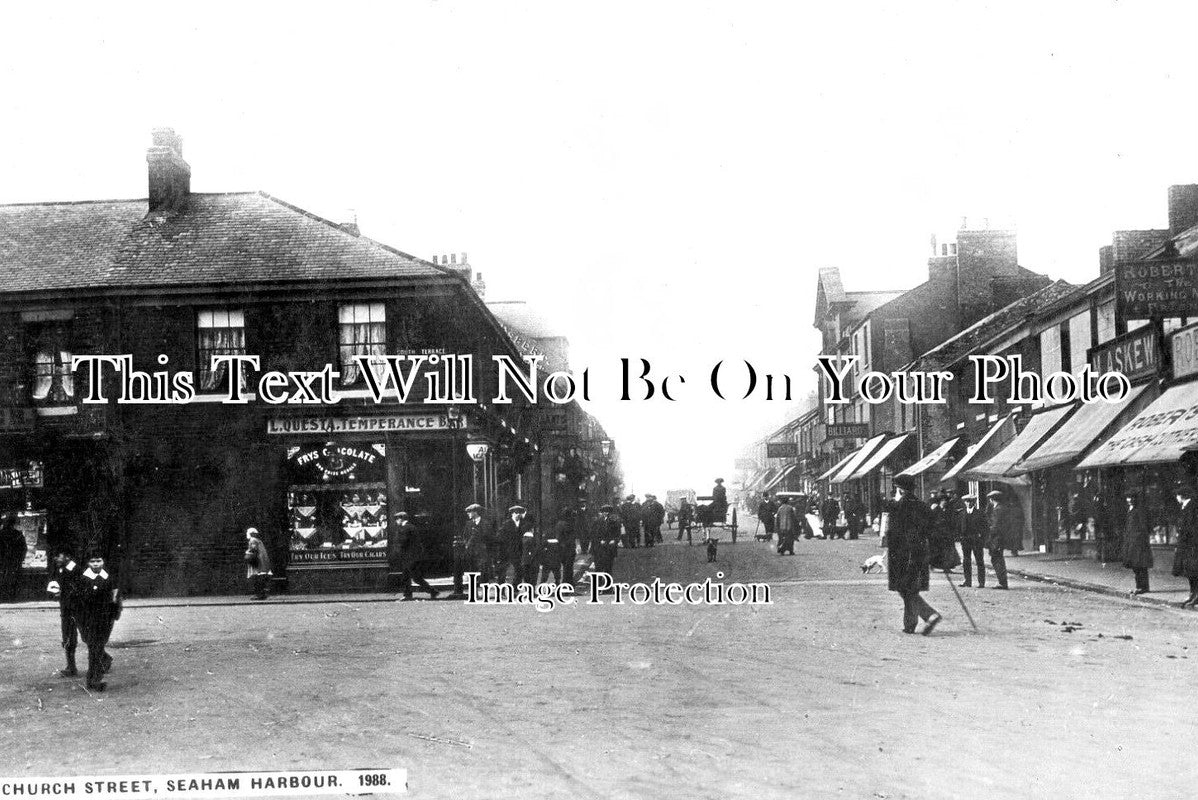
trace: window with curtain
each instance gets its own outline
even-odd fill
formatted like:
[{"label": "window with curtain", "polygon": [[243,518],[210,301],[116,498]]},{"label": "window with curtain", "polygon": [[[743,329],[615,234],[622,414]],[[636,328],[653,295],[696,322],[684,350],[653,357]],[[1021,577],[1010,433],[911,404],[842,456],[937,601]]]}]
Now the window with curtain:
[{"label": "window with curtain", "polygon": [[54,321],[31,324],[27,329],[28,340],[32,347],[33,379],[31,397],[33,401],[43,404],[61,404],[73,402],[75,396],[74,377],[71,369],[72,353],[69,345],[70,337],[70,321]]},{"label": "window with curtain", "polygon": [[381,380],[386,372],[385,362],[381,358],[385,353],[385,338],[386,330],[384,305],[379,303],[342,305],[339,309],[339,343],[341,384],[347,387],[358,383],[362,380],[356,357],[361,356],[378,356],[377,362],[372,360],[374,374]]},{"label": "window with curtain", "polygon": [[[215,370],[212,369],[212,357],[220,355],[246,355],[244,311],[227,309],[200,310],[197,315],[197,359],[199,367],[199,387],[201,392],[214,392],[220,390],[228,368],[224,363]],[[247,370],[241,369],[240,390],[245,391],[248,380]]]}]

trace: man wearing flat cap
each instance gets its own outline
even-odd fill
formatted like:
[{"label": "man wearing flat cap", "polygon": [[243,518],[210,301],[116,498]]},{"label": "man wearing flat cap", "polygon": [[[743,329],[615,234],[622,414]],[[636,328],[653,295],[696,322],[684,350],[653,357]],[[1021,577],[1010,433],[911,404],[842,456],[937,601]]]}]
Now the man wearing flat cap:
[{"label": "man wearing flat cap", "polygon": [[453,558],[454,596],[463,595],[463,578],[466,571],[479,571],[482,582],[491,581],[492,564],[489,555],[495,551],[496,537],[494,522],[484,517],[482,506],[473,502],[464,509],[468,520],[454,533],[452,550]]},{"label": "man wearing flat cap", "polygon": [[641,522],[644,532],[645,547],[652,547],[655,543],[663,541],[660,530],[665,518],[665,511],[664,507],[653,494],[646,494],[646,499],[641,508]]},{"label": "man wearing flat cap", "polygon": [[895,499],[887,504],[888,587],[902,596],[904,607],[903,632],[913,634],[920,618],[926,623],[922,633],[928,636],[941,620],[941,615],[923,599],[920,593],[929,589],[929,574],[930,548],[928,536],[932,522],[930,508],[914,496],[915,479],[907,474],[894,477]]},{"label": "man wearing flat cap", "polygon": [[962,516],[959,532],[962,555],[962,563],[964,579],[960,585],[964,587],[972,587],[972,566],[976,563],[977,585],[980,589],[985,587],[986,575],[984,556],[984,541],[988,532],[988,522],[985,512],[981,509],[980,498],[974,493],[961,498],[965,504],[965,512]]},{"label": "man wearing flat cap", "polygon": [[527,516],[527,512],[524,506],[517,504],[508,507],[508,517],[501,526],[499,533],[501,554],[495,578],[498,583],[505,579],[509,565],[513,569],[512,585],[517,586],[523,582],[531,582],[535,577],[526,575],[530,568],[535,569],[536,542],[533,522]]},{"label": "man wearing flat cap", "polygon": [[1009,502],[1003,492],[996,490],[988,492],[987,497],[990,503],[988,531],[985,540],[985,547],[989,552],[992,566],[996,574],[997,584],[994,588],[1005,590],[1009,588],[1004,552],[1004,547],[1010,547],[1013,541],[1022,539],[1022,515],[1020,509],[1014,504]]},{"label": "man wearing flat cap", "polygon": [[639,547],[641,519],[641,506],[636,501],[635,494],[629,494],[619,508],[619,516],[624,528],[624,547],[629,548]]}]

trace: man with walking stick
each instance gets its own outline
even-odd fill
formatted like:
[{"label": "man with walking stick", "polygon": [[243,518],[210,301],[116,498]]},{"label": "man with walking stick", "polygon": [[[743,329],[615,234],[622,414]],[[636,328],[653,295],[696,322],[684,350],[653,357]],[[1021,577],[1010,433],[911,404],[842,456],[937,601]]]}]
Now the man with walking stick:
[{"label": "man with walking stick", "polygon": [[888,587],[902,596],[904,606],[903,633],[914,634],[918,620],[924,619],[923,635],[929,635],[942,619],[941,614],[928,604],[919,593],[929,589],[929,533],[932,522],[929,507],[914,496],[915,478],[906,474],[894,477],[895,499],[887,504],[887,522],[885,532],[888,550]]}]

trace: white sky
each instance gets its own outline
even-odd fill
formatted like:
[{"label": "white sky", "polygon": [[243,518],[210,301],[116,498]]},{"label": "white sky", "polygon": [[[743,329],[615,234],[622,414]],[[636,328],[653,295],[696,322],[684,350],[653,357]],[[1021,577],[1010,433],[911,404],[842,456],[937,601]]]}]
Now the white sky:
[{"label": "white sky", "polygon": [[[960,216],[1016,219],[1022,265],[1079,283],[1097,275],[1097,250],[1116,228],[1166,227],[1166,186],[1198,181],[1192,155],[1196,61],[1182,40],[1198,14],[1191,4],[1089,2],[902,3],[554,2],[89,4],[42,10],[32,3],[6,8],[0,32],[0,202],[145,197],[145,152],[152,126],[172,125],[183,137],[196,191],[262,190],[334,219],[355,208],[364,233],[420,256],[466,251],[489,285],[489,299],[528,299],[556,317],[573,342],[575,367],[591,366],[596,412],[619,441],[630,481],[639,493],[689,485],[705,490],[717,474],[730,478],[736,449],[788,414],[783,402],[713,400],[705,376],[718,358],[749,359],[763,372],[789,373],[807,390],[819,341],[811,327],[817,268],[838,265],[848,290],[909,288],[924,279],[930,232],[953,230]],[[680,402],[618,403],[619,357],[648,357],[659,371],[687,375]]]}]

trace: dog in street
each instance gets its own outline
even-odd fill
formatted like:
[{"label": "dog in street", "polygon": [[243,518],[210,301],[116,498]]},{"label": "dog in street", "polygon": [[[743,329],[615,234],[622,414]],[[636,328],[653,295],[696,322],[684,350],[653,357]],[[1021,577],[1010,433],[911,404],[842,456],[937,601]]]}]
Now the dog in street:
[{"label": "dog in street", "polygon": [[861,570],[863,573],[885,573],[887,570],[884,554],[876,554],[865,560],[861,565]]},{"label": "dog in street", "polygon": [[710,537],[706,541],[706,545],[707,559],[708,563],[716,562],[717,558],[718,539]]}]

